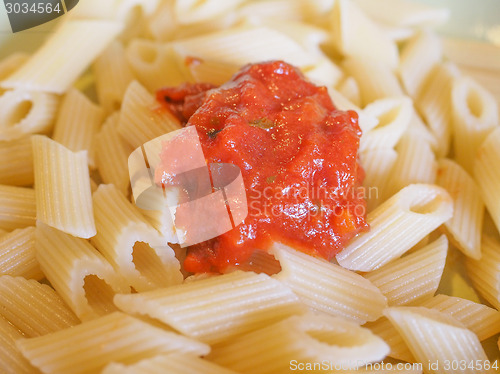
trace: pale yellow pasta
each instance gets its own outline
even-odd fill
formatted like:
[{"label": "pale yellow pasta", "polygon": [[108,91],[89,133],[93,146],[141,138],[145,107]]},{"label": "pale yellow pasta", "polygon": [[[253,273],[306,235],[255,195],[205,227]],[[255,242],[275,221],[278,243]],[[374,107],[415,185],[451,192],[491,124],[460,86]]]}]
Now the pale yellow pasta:
[{"label": "pale yellow pasta", "polygon": [[444,226],[451,236],[452,240],[463,253],[468,256],[477,260],[481,257],[480,245],[484,211],[484,204],[481,198],[479,188],[473,179],[468,175],[466,171],[453,161],[449,159],[442,159],[438,161],[438,170],[436,183],[447,190],[453,199],[454,207],[454,213],[451,219],[445,222]]},{"label": "pale yellow pasta", "polygon": [[126,199],[124,195],[114,186],[101,184],[93,196],[93,200],[97,232],[91,241],[113,266],[115,270],[125,277],[129,285],[139,292],[181,283],[183,279],[179,262],[175,257],[173,249],[169,247],[157,230],[149,224],[134,205]]},{"label": "pale yellow pasta", "polygon": [[32,279],[40,280],[44,278],[44,275],[41,271],[35,255],[35,237],[34,239],[35,227],[28,227],[21,229],[17,229],[7,234],[0,236],[0,275],[22,276],[28,279]]},{"label": "pale yellow pasta", "polygon": [[[166,44],[146,39],[134,39],[128,45],[126,49],[126,57],[128,62],[139,82],[149,90],[154,91],[166,86],[174,86],[191,80],[189,69],[190,65],[194,66],[197,64],[186,64],[183,58],[179,57],[174,51],[173,45],[170,43]],[[232,67],[231,74],[238,69],[236,67]]]},{"label": "pale yellow pasta", "polygon": [[94,139],[95,145],[96,165],[103,182],[105,183],[112,184],[122,192],[126,196],[128,196],[130,185],[130,179],[128,171],[128,157],[132,149],[122,139],[118,133],[117,129],[120,116],[119,112],[115,112],[108,117]]},{"label": "pale yellow pasta", "polygon": [[64,22],[55,34],[23,65],[5,80],[0,83],[2,88],[16,88],[26,90],[33,90],[60,94],[64,93],[77,78],[112,40],[118,35],[122,28],[121,24],[112,21],[94,20],[69,20]]},{"label": "pale yellow pasta", "polygon": [[444,235],[438,239],[425,247],[394,261],[391,262],[376,270],[365,274],[365,277],[381,290],[386,297],[390,306],[416,304],[422,300],[433,296],[439,285],[444,268],[448,249],[448,241]]},{"label": "pale yellow pasta", "polygon": [[372,116],[377,118],[379,122],[374,128],[365,132],[361,138],[360,143],[360,151],[362,152],[370,149],[379,148],[391,148],[395,146],[408,127],[410,123],[413,114],[413,110],[411,100],[405,97],[399,98],[388,98],[378,100],[365,107],[364,112],[367,115]]},{"label": "pale yellow pasta", "polygon": [[18,340],[17,345],[25,357],[29,359],[31,363],[46,373],[54,374],[58,373],[65,374],[70,372],[74,374],[93,373],[99,372],[108,362],[118,362],[129,364],[160,354],[189,352],[199,355],[206,355],[210,349],[207,345],[157,327],[138,319],[119,312],[115,312],[104,316],[88,321],[74,327],[35,338]]},{"label": "pale yellow pasta", "polygon": [[435,155],[431,148],[431,146],[426,140],[411,133],[406,133],[401,138],[396,147],[396,151],[398,152],[398,156],[389,176],[388,187],[384,199],[394,194],[403,187],[413,183],[426,183],[430,184],[435,182],[437,171],[437,165]]},{"label": "pale yellow pasta", "polygon": [[[443,37],[443,41],[444,55],[450,60],[460,65],[477,68],[486,71],[499,71],[500,69],[498,62],[500,58],[500,51],[497,45],[480,40],[460,38]],[[470,57],[474,55],[474,59]]]},{"label": "pale yellow pasta", "polygon": [[177,19],[181,24],[186,24],[200,22],[215,17],[235,8],[245,0],[209,0],[201,2],[194,0],[184,0],[182,1],[175,1],[174,11]]},{"label": "pale yellow pasta", "polygon": [[93,213],[90,185],[90,181],[87,163],[87,151],[73,152],[60,144],[44,136],[37,135],[32,137],[36,191],[37,220],[75,236],[83,238],[89,238],[95,235],[96,231]]},{"label": "pale yellow pasta", "polygon": [[29,59],[29,54],[22,52],[16,52],[0,60],[0,81],[4,80],[7,77],[13,73],[22,65]]},{"label": "pale yellow pasta", "polygon": [[387,309],[385,313],[388,318],[400,333],[418,362],[426,364],[427,372],[440,374],[445,373],[478,373],[474,368],[456,368],[451,366],[447,369],[444,365],[445,359],[450,362],[463,360],[467,362],[484,361],[488,359],[476,335],[455,319],[443,313],[431,309],[420,307],[393,307]]},{"label": "pale yellow pasta", "polygon": [[431,71],[423,87],[419,96],[415,101],[416,107],[431,131],[437,141],[436,154],[441,157],[447,156],[450,146],[452,128],[451,119],[451,93],[453,81],[459,74],[458,70],[453,64],[447,63],[440,63]]},{"label": "pale yellow pasta", "polygon": [[28,186],[33,184],[34,180],[32,146],[30,136],[26,136],[12,141],[0,141],[0,158],[2,161],[0,164],[0,184],[5,184],[17,186]]},{"label": "pale yellow pasta", "polygon": [[376,2],[369,0],[354,0],[368,15],[376,20],[390,25],[401,26],[426,26],[443,23],[448,19],[450,13],[449,9],[432,6],[426,4],[404,0],[380,0]]},{"label": "pale yellow pasta", "polygon": [[461,65],[457,65],[463,75],[469,76],[472,78],[489,92],[492,94],[496,101],[498,106],[500,107],[500,70],[485,70],[477,68],[469,67]]},{"label": "pale yellow pasta", "polygon": [[118,128],[118,132],[133,149],[141,146],[146,142],[164,134],[180,128],[178,120],[168,111],[141,85],[137,81],[133,81],[128,87],[123,101]]},{"label": "pale yellow pasta", "polygon": [[[238,69],[236,65],[219,61],[203,60],[196,60],[198,59],[190,60],[188,59],[187,69],[195,82],[207,82],[216,85],[221,85],[228,81]],[[312,73],[322,72],[319,69]]]},{"label": "pale yellow pasta", "polygon": [[88,162],[90,166],[95,168],[94,142],[94,138],[102,122],[104,115],[102,108],[96,105],[77,89],[69,89],[61,103],[61,107],[54,128],[52,139],[74,152],[82,151],[83,150],[87,151]]},{"label": "pale yellow pasta", "polygon": [[440,41],[436,35],[426,30],[422,30],[406,43],[401,52],[400,59],[400,63],[398,69],[399,75],[406,92],[413,98],[418,97],[428,76],[436,64],[440,62],[442,58],[442,47]]},{"label": "pale yellow pasta", "polygon": [[390,67],[381,62],[366,59],[356,56],[344,60],[342,66],[347,73],[355,78],[359,88],[361,99],[361,107],[364,107],[377,100],[392,97],[398,97],[403,96],[403,91],[397,77]]},{"label": "pale yellow pasta", "polygon": [[416,362],[415,358],[409,350],[407,345],[400,334],[393,325],[386,317],[383,317],[374,322],[370,322],[364,325],[364,327],[368,328],[375,334],[384,340],[388,344],[390,348],[390,352],[388,354],[389,357],[407,362]]},{"label": "pale yellow pasta", "polygon": [[126,28],[132,27],[128,23],[135,20],[134,13],[139,12],[148,15],[152,14],[158,6],[159,0],[111,0],[103,3],[99,0],[86,0],[83,4],[79,4],[70,14],[72,19],[106,19],[115,20],[125,24]]},{"label": "pale yellow pasta", "polygon": [[18,228],[22,228],[35,225],[37,215],[36,208],[36,204],[35,191],[31,188],[0,185],[0,229],[10,231]]},{"label": "pale yellow pasta", "polygon": [[7,275],[2,275],[0,278],[0,314],[27,337],[34,337],[44,335],[48,333],[60,330],[79,324],[80,320],[76,316],[68,307],[57,293],[49,286],[38,282],[34,280],[28,280],[22,277],[14,277]]},{"label": "pale yellow pasta", "polygon": [[124,45],[118,41],[113,41],[95,61],[93,65],[93,71],[95,75],[97,96],[101,105],[108,114],[120,108],[124,94],[128,86],[134,79],[134,75],[130,66],[126,58]]},{"label": "pale yellow pasta", "polygon": [[399,257],[422,239],[452,216],[453,208],[452,199],[446,191],[438,186],[422,184],[413,184],[404,188],[367,215],[367,220],[371,227],[370,231],[360,234],[349,243],[343,251],[337,254],[336,258],[340,265],[351,270],[372,271]]},{"label": "pale yellow pasta", "polygon": [[127,295],[116,295],[114,299],[115,304],[124,312],[144,314],[157,319],[188,336],[209,343],[214,343],[232,339],[236,336],[247,333],[296,314],[301,314],[305,309],[295,294],[286,286],[280,282],[264,274],[237,271],[228,274],[216,276],[162,289]]},{"label": "pale yellow pasta", "polygon": [[474,161],[474,177],[481,191],[481,195],[488,211],[496,225],[496,229],[500,230],[500,204],[497,203],[500,199],[500,170],[495,166],[500,164],[500,129],[496,128],[486,139],[479,148]]},{"label": "pale yellow pasta", "polygon": [[21,338],[23,338],[23,334],[5,319],[0,315],[0,370],[6,374],[40,374],[40,371],[33,367],[25,357],[21,353],[14,343]]},{"label": "pale yellow pasta", "polygon": [[301,363],[315,363],[319,365],[323,362],[328,362],[334,372],[335,365],[345,368],[357,367],[356,365],[379,361],[387,355],[389,348],[385,342],[373,334],[367,329],[361,327],[355,323],[341,318],[324,315],[307,314],[302,316],[295,316],[214,347],[208,359],[236,371],[251,374],[283,373],[294,369],[294,365]]},{"label": "pale yellow pasta", "polygon": [[337,88],[340,94],[341,94],[354,104],[357,106],[361,105],[360,91],[359,86],[356,80],[352,76],[348,76],[340,82]]},{"label": "pale yellow pasta", "polygon": [[482,258],[478,260],[467,258],[465,262],[468,276],[477,291],[489,302],[496,308],[500,310],[500,243],[495,239],[489,236],[483,235],[481,246]]},{"label": "pale yellow pasta", "polygon": [[28,134],[37,133],[47,133],[50,131],[56,116],[59,101],[57,96],[49,93],[39,92],[20,88],[13,90],[7,91],[0,96],[0,141],[11,140],[20,138]]},{"label": "pale yellow pasta", "polygon": [[310,66],[314,64],[317,58],[308,54],[301,45],[285,34],[267,27],[239,27],[221,31],[206,35],[194,37],[174,42],[173,47],[176,53],[183,58],[190,57],[195,57],[203,60],[216,61],[237,66],[241,66],[249,63],[258,62],[266,60],[284,60],[298,67]]},{"label": "pale yellow pasta", "polygon": [[439,294],[432,298],[422,302],[421,305],[426,307],[435,309],[439,311],[450,315],[463,324],[477,335],[480,341],[482,341],[500,332],[500,312],[484,304],[477,303],[466,299]]},{"label": "pale yellow pasta", "polygon": [[341,78],[343,74],[339,67],[326,57],[321,55],[315,62],[312,66],[305,67],[301,70],[304,75],[308,80],[317,85],[322,86],[332,86],[338,83]]},{"label": "pale yellow pasta", "polygon": [[389,187],[388,183],[391,171],[395,164],[398,156],[397,152],[391,148],[373,148],[360,153],[360,161],[364,168],[366,175],[363,183],[366,192],[365,197],[367,201],[367,211],[371,211],[377,207],[382,202],[384,197],[388,195],[386,191]]},{"label": "pale yellow pasta", "polygon": [[280,263],[282,270],[273,277],[286,284],[312,311],[318,311],[351,320],[360,324],[378,319],[382,315],[382,311],[387,305],[387,301],[378,288],[358,274],[349,271],[339,266],[322,259],[316,258],[298,251],[279,243],[275,243],[271,252]]},{"label": "pale yellow pasta", "polygon": [[345,0],[336,1],[331,14],[331,20],[333,40],[334,44],[339,52],[345,56],[356,57],[373,61],[379,61],[394,69],[397,66],[399,58],[396,44],[386,36],[376,23],[367,17],[359,7],[353,2]]},{"label": "pale yellow pasta", "polygon": [[124,293],[131,292],[125,280],[120,276],[97,250],[86,240],[74,237],[63,232],[40,223],[36,230],[36,253],[37,259],[44,274],[54,288],[76,315],[82,320],[89,320],[116,310],[112,300],[115,293]]},{"label": "pale yellow pasta", "polygon": [[238,374],[231,370],[224,368],[209,361],[201,358],[191,353],[181,354],[177,353],[175,354],[159,355],[149,359],[145,359],[135,364],[127,366],[123,364],[112,363],[106,366],[101,373],[104,374],[163,374],[167,372],[171,374]]},{"label": "pale yellow pasta", "polygon": [[455,159],[469,172],[473,172],[473,165],[477,150],[489,133],[499,126],[499,115],[498,106],[491,94],[470,78],[466,77],[461,77],[454,80],[452,88],[452,118],[454,137],[454,147]]}]

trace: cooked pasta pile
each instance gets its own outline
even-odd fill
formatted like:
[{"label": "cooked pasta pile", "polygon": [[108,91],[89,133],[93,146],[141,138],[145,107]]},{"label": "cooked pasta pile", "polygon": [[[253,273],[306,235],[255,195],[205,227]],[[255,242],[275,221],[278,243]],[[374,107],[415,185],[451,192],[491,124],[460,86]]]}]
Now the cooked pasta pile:
[{"label": "cooked pasta pile", "polygon": [[[81,0],[34,54],[15,53],[0,60],[0,369],[1,373],[247,373],[330,372],[473,373],[492,372],[499,355],[500,311],[500,137],[499,116],[500,48],[484,43],[441,38],[433,29],[447,20],[449,12],[400,0],[130,0]],[[254,258],[262,272],[237,270],[223,275],[187,275],[180,265],[185,254],[176,243],[176,235],[169,209],[141,210],[134,203],[130,183],[128,157],[134,149],[181,126],[176,117],[158,109],[155,90],[188,82],[224,83],[245,64],[280,59],[297,66],[310,81],[326,87],[338,109],[358,111],[362,135],[359,156],[366,173],[365,182],[370,230],[359,235],[331,262],[309,256],[277,242],[272,246],[271,257]]]}]

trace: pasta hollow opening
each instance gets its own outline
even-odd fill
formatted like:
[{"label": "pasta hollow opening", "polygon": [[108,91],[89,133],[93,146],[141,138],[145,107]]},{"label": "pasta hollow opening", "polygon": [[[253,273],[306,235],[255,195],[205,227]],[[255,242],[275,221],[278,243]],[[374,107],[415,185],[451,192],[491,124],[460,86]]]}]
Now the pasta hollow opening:
[{"label": "pasta hollow opening", "polygon": [[156,48],[150,45],[143,44],[139,44],[136,46],[139,57],[142,61],[143,62],[149,64],[154,64],[158,57],[158,52]]},{"label": "pasta hollow opening", "polygon": [[91,274],[84,277],[84,290],[86,299],[90,307],[99,315],[103,315],[118,310],[113,302],[114,293],[112,288],[107,282],[97,276],[98,275]]},{"label": "pasta hollow opening", "polygon": [[8,113],[6,123],[6,127],[13,127],[27,117],[31,111],[33,107],[33,101],[25,99],[17,103],[12,109],[10,113]]},{"label": "pasta hollow opening", "polygon": [[429,196],[425,199],[414,202],[414,201],[410,202],[409,210],[414,213],[421,214],[427,214],[435,212],[442,204],[442,199],[438,194],[433,196]]},{"label": "pasta hollow opening", "polygon": [[361,344],[360,339],[351,333],[347,332],[338,332],[332,333],[332,331],[318,330],[314,330],[305,331],[309,336],[321,343],[338,346],[345,347],[352,347],[357,346]]},{"label": "pasta hollow opening", "polygon": [[394,121],[398,116],[401,110],[400,106],[398,105],[390,110],[378,116],[379,122],[379,123],[376,128],[379,129],[384,127],[393,123]]},{"label": "pasta hollow opening", "polygon": [[483,102],[479,94],[476,90],[469,90],[466,99],[467,106],[470,111],[470,112],[474,117],[479,118],[482,116],[483,110],[484,112]]},{"label": "pasta hollow opening", "polygon": [[144,242],[140,241],[136,241],[133,246],[132,257],[132,261],[134,264],[136,269],[140,274],[146,278],[155,282],[161,283],[163,279],[168,278],[168,273],[162,265],[162,261],[156,253],[154,249],[148,244]]}]

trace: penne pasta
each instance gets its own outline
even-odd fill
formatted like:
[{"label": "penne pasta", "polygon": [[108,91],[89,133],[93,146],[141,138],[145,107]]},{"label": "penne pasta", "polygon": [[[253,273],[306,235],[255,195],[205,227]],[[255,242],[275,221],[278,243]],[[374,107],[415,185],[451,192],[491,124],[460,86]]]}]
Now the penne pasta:
[{"label": "penne pasta", "polygon": [[363,183],[365,190],[365,197],[367,200],[367,211],[369,212],[375,209],[383,200],[384,196],[388,195],[387,190],[389,187],[388,183],[391,171],[395,164],[398,156],[397,152],[393,149],[389,148],[375,148],[364,151],[360,153],[360,159],[365,169],[366,175]]},{"label": "penne pasta", "polygon": [[371,104],[364,109],[365,115],[376,117],[379,122],[374,128],[367,131],[362,137],[360,143],[360,152],[377,148],[391,148],[395,146],[408,127],[413,114],[412,104],[409,98],[402,97],[400,98],[389,98],[376,101]]},{"label": "penne pasta", "polygon": [[440,41],[436,35],[426,30],[422,30],[405,44],[401,52],[400,63],[398,69],[399,75],[406,92],[413,98],[418,97],[427,78],[432,70],[442,59],[442,47]]},{"label": "penne pasta", "polygon": [[451,92],[454,79],[459,75],[458,69],[452,63],[441,63],[436,65],[429,75],[422,88],[420,95],[416,98],[415,103],[416,107],[436,139],[437,146],[436,149],[437,156],[442,157],[446,156],[449,152],[452,130],[451,118],[452,116],[452,109]]},{"label": "penne pasta", "polygon": [[125,196],[129,196],[130,183],[130,179],[128,171],[128,158],[132,150],[120,137],[117,128],[118,128],[120,115],[118,111],[108,117],[94,139],[95,143],[96,165],[103,182],[108,184],[112,184]]},{"label": "penne pasta", "polygon": [[480,245],[484,210],[484,204],[481,198],[478,187],[474,180],[469,176],[465,170],[456,163],[448,159],[442,159],[438,161],[438,170],[436,183],[448,191],[453,199],[454,209],[454,215],[444,225],[452,240],[465,255],[477,260],[481,257]]},{"label": "penne pasta", "polygon": [[28,227],[15,230],[7,234],[0,236],[0,265],[0,275],[22,276],[28,279],[33,279],[40,280],[44,278],[44,275],[41,271],[35,255],[35,240],[34,235],[35,231],[35,227]]},{"label": "penne pasta", "polygon": [[70,327],[79,324],[80,320],[76,316],[68,307],[57,293],[49,286],[38,282],[34,280],[28,280],[22,277],[12,277],[8,275],[2,275],[0,278],[0,315],[6,319],[26,337],[34,337],[43,335]]},{"label": "penne pasta", "polygon": [[41,223],[36,228],[36,256],[42,270],[46,277],[57,292],[76,315],[82,320],[89,320],[116,310],[112,300],[115,293],[128,293],[130,289],[124,279],[114,271],[112,267],[98,251],[86,240],[74,237]]},{"label": "penne pasta", "polygon": [[491,94],[470,78],[463,77],[454,80],[451,93],[452,113],[452,119],[454,135],[454,151],[456,160],[460,164],[469,172],[473,172],[473,164],[478,148],[490,132],[499,126],[499,113],[497,104]]},{"label": "penne pasta", "polygon": [[32,185],[34,181],[33,162],[33,157],[31,140],[30,136],[26,136],[12,141],[0,141],[0,159],[3,161],[0,164],[0,184],[3,184],[17,186],[28,186]]},{"label": "penne pasta", "polygon": [[30,58],[29,54],[21,52],[16,52],[0,60],[0,82],[6,78],[13,73],[23,64]]},{"label": "penne pasta", "polygon": [[93,103],[82,93],[79,90],[70,88],[61,103],[61,108],[59,112],[52,136],[52,139],[70,150],[75,152],[87,150],[88,164],[95,169],[94,142],[94,138],[102,122],[104,113],[102,109]]},{"label": "penne pasta", "polygon": [[465,262],[467,271],[467,274],[478,293],[496,308],[500,309],[500,284],[499,280],[500,274],[500,245],[497,240],[487,236],[483,236],[481,244],[481,248],[482,256],[480,260],[475,260],[468,257]]},{"label": "penne pasta", "polygon": [[418,362],[428,364],[428,373],[478,373],[474,368],[457,369],[453,368],[446,369],[443,365],[445,361],[453,362],[463,360],[467,362],[484,361],[488,359],[476,335],[450,316],[434,310],[420,307],[393,307],[387,309],[385,313],[388,318],[400,333]]},{"label": "penne pasta", "polygon": [[136,81],[133,81],[128,87],[123,100],[119,123],[117,130],[126,142],[134,149],[141,146],[146,142],[164,134],[180,128],[178,120],[171,115],[169,111],[162,107],[148,91]]},{"label": "penne pasta", "polygon": [[359,86],[355,78],[349,76],[342,80],[337,88],[340,94],[347,98],[351,102],[357,106],[361,106],[361,99]]},{"label": "penne pasta", "polygon": [[433,296],[439,285],[445,264],[448,247],[448,241],[444,235],[438,239],[425,247],[394,261],[391,262],[378,269],[364,275],[372,284],[379,288],[386,298],[390,306],[416,304],[422,300]]},{"label": "penne pasta", "polygon": [[453,207],[451,198],[445,190],[437,186],[422,184],[413,184],[404,188],[367,215],[367,220],[371,227],[371,231],[360,234],[349,243],[345,249],[336,256],[338,263],[349,270],[372,271],[399,257],[435,229],[452,217]]},{"label": "penne pasta", "polygon": [[19,139],[27,135],[34,133],[49,133],[55,118],[58,105],[58,99],[55,95],[47,93],[34,91],[30,91],[23,89],[17,89],[6,92],[0,96],[0,141]]},{"label": "penne pasta", "polygon": [[337,317],[322,315],[307,314],[302,316],[295,316],[232,340],[222,345],[214,347],[208,359],[238,372],[263,374],[287,372],[299,363],[319,366],[319,363],[328,362],[333,372],[337,368],[351,368],[384,359],[390,348],[379,338],[366,329],[353,322]]},{"label": "penne pasta", "polygon": [[135,374],[139,373],[162,374],[168,371],[169,374],[197,374],[201,373],[206,374],[237,374],[234,371],[224,368],[209,361],[201,358],[193,354],[177,354],[159,355],[152,358],[143,360],[135,364],[127,366],[123,364],[112,363],[106,366],[101,374]]},{"label": "penne pasta", "polygon": [[15,344],[16,341],[23,337],[22,333],[1,316],[0,317],[0,370],[6,374],[37,374],[40,372],[35,368],[29,362],[21,353],[18,349]]},{"label": "penne pasta", "polygon": [[175,258],[174,250],[168,246],[161,236],[142,216],[136,207],[131,203],[112,185],[100,185],[93,197],[97,234],[90,240],[112,265],[114,269],[126,278],[129,285],[139,292],[145,291],[160,287],[166,287],[181,283],[183,279],[180,269],[179,261]]},{"label": "penne pasta", "polygon": [[387,306],[387,301],[378,288],[359,275],[327,261],[310,256],[279,243],[275,243],[272,249],[272,253],[280,263],[282,270],[273,277],[288,286],[300,299],[306,305],[313,311],[317,311],[344,318],[361,324],[378,319],[382,314],[383,309]]},{"label": "penne pasta", "polygon": [[500,129],[496,128],[484,141],[479,148],[474,161],[474,177],[480,189],[482,198],[488,211],[498,230],[500,230],[500,206],[498,202],[500,198],[500,172],[492,165],[497,165],[500,160]]},{"label": "penne pasta", "polygon": [[446,21],[449,17],[450,13],[449,9],[431,6],[423,3],[404,0],[382,0],[376,3],[370,0],[354,0],[368,15],[378,21],[388,24],[398,26],[426,26],[440,24]]},{"label": "penne pasta", "polygon": [[250,272],[235,271],[231,273],[212,277],[157,290],[127,295],[116,295],[114,299],[115,304],[123,311],[130,313],[137,313],[155,318],[188,336],[211,344],[227,340],[260,328],[288,317],[305,311],[297,296],[284,284],[264,274],[257,274]]},{"label": "penne pasta", "polygon": [[92,373],[99,372],[108,362],[115,362],[129,364],[160,354],[174,353],[191,353],[199,355],[207,354],[210,349],[207,345],[159,328],[135,318],[119,312],[115,312],[105,316],[86,322],[72,328],[63,330],[35,338],[22,339],[17,342],[17,346],[33,365],[37,367],[45,373],[60,374],[71,372],[75,374]]},{"label": "penne pasta", "polygon": [[411,133],[407,133],[402,136],[396,147],[398,155],[390,174],[388,183],[389,187],[386,191],[387,195],[384,198],[391,196],[399,190],[412,183],[426,183],[431,184],[435,182],[437,171],[437,165],[434,152],[432,151],[431,146],[425,139],[418,137]]},{"label": "penne pasta", "polygon": [[122,25],[113,21],[95,20],[71,20],[64,22],[55,34],[22,66],[0,84],[4,88],[13,88],[31,91],[39,91],[58,94],[64,93],[83,71],[89,66],[91,62],[122,30]]},{"label": "penne pasta", "polygon": [[118,41],[113,41],[95,61],[92,67],[95,75],[96,82],[95,82],[97,94],[99,101],[106,113],[112,113],[120,108],[124,94],[128,86],[134,79],[134,75],[130,66],[126,58],[125,49],[122,43]]},{"label": "penne pasta", "polygon": [[209,0],[201,3],[195,0],[187,0],[180,2],[175,2],[174,13],[178,21],[182,24],[189,24],[204,21],[215,17],[235,8],[245,0]]},{"label": "penne pasta", "polygon": [[370,329],[374,334],[383,339],[390,348],[389,357],[399,360],[412,363],[417,362],[415,358],[408,348],[408,347],[401,335],[393,325],[386,317],[383,317],[374,322],[369,322],[362,327]]},{"label": "penne pasta", "polygon": [[404,93],[396,76],[390,67],[379,61],[374,61],[356,56],[356,57],[347,58],[343,61],[342,66],[347,73],[354,77],[359,87],[361,102],[361,107],[365,107],[375,101],[387,98],[403,97]]},{"label": "penne pasta", "polygon": [[287,35],[283,33],[267,27],[239,27],[186,39],[172,43],[175,51],[183,60],[188,57],[195,57],[202,60],[216,61],[232,65],[239,67],[249,63],[267,60],[283,60],[293,64],[300,68],[313,65],[316,59],[306,52],[303,47]]},{"label": "penne pasta", "polygon": [[478,303],[462,298],[439,294],[430,299],[425,300],[421,305],[425,307],[435,309],[439,311],[450,315],[463,324],[477,335],[480,341],[490,338],[500,332],[500,312],[486,305]]},{"label": "penne pasta", "polygon": [[366,16],[356,3],[345,0],[340,0],[335,2],[331,15],[331,19],[333,42],[337,50],[344,56],[355,57],[372,61],[379,61],[391,68],[396,68],[399,58],[396,44],[385,35],[378,25]]},{"label": "penne pasta", "polygon": [[37,135],[32,137],[36,191],[37,220],[75,236],[85,238],[90,238],[96,234],[91,198],[90,181],[87,163],[87,151],[73,152],[56,142],[44,136]]},{"label": "penne pasta", "polygon": [[[127,61],[138,81],[150,91],[154,91],[167,86],[174,86],[192,80],[190,73],[189,68],[198,64],[187,64],[185,60],[177,55],[171,43],[165,44],[145,39],[135,39],[126,47],[126,55]],[[235,66],[233,72],[237,70]]]},{"label": "penne pasta", "polygon": [[[444,37],[443,40],[444,55],[450,60],[457,64],[474,68],[480,69],[484,71],[496,71],[500,70],[498,63],[500,56],[500,52],[496,45],[479,40]],[[470,57],[474,55],[474,59]]]},{"label": "penne pasta", "polygon": [[18,228],[22,228],[35,225],[37,215],[36,208],[36,204],[35,191],[30,188],[0,185],[0,229],[10,231]]}]

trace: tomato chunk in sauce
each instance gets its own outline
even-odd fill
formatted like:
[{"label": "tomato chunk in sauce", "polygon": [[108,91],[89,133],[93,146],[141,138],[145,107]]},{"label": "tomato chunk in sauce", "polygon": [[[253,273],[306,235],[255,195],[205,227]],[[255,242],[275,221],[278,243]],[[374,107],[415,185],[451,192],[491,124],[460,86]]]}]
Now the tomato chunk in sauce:
[{"label": "tomato chunk in sauce", "polygon": [[359,232],[367,229],[365,218],[365,202],[361,187],[364,173],[358,162],[358,150],[361,131],[358,125],[358,115],[353,111],[341,111],[336,109],[325,87],[318,87],[306,80],[298,69],[282,61],[273,61],[246,66],[227,83],[217,88],[207,85],[187,86],[159,90],[157,99],[174,108],[181,120],[187,120],[186,126],[196,126],[207,163],[232,163],[240,168],[245,185],[248,207],[248,215],[241,224],[232,230],[209,241],[190,247],[184,265],[186,270],[192,272],[223,272],[234,266],[245,264],[256,250],[267,250],[274,241],[286,243],[303,252],[330,260]]}]

